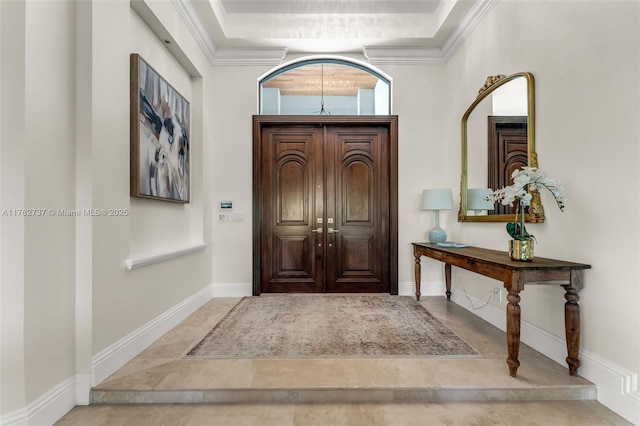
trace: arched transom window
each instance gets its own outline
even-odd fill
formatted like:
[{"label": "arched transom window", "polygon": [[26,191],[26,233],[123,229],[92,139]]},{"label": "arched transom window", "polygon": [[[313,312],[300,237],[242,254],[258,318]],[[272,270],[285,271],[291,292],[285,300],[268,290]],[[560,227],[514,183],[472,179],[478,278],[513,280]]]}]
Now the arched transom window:
[{"label": "arched transom window", "polygon": [[379,73],[360,64],[338,59],[313,59],[302,61],[277,69],[259,81],[259,104],[260,114],[267,115],[390,115],[390,80]]}]

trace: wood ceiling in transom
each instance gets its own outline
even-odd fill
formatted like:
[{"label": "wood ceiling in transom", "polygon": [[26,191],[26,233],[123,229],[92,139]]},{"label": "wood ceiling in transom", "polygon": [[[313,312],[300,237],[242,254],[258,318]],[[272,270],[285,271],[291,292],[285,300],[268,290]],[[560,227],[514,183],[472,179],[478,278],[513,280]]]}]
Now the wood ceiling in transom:
[{"label": "wood ceiling in transom", "polygon": [[377,77],[363,70],[350,66],[335,64],[313,64],[292,69],[277,76],[264,83],[262,87],[271,87],[280,88],[280,95],[299,95],[352,96],[357,95],[359,89],[373,89],[378,81]]}]

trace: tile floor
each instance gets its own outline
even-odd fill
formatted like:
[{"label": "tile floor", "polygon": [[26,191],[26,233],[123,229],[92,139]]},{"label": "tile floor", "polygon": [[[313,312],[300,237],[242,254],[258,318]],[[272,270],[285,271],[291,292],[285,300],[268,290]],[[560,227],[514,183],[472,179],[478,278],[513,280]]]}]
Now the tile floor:
[{"label": "tile floor", "polygon": [[240,299],[236,298],[213,299],[111,376],[94,388],[92,406],[73,408],[56,425],[393,425],[625,425],[629,423],[597,402],[595,386],[580,377],[569,377],[567,369],[524,345],[520,349],[518,378],[509,377],[506,361],[505,336],[503,332],[442,297],[428,297],[420,303],[481,353],[482,357],[445,359],[435,358],[321,359],[271,360],[184,360],[181,356],[201,339]]}]

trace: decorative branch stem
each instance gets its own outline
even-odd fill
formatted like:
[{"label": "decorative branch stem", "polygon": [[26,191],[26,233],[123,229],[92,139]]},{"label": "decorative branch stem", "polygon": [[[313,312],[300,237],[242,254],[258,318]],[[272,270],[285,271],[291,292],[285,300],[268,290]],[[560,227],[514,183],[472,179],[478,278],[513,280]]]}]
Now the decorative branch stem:
[{"label": "decorative branch stem", "polygon": [[524,222],[525,224],[524,215],[524,205],[521,200],[519,203],[520,219],[520,227],[519,234],[520,238],[518,239],[524,240],[525,238],[525,227]]}]

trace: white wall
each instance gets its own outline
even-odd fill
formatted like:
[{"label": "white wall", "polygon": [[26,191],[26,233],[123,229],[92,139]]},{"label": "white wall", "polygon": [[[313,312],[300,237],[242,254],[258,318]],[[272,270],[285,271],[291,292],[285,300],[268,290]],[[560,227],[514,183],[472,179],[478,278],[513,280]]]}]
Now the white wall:
[{"label": "white wall", "polygon": [[[131,271],[125,269],[124,262],[127,257],[203,241],[203,214],[193,211],[203,209],[202,162],[203,138],[202,103],[193,102],[194,91],[192,86],[200,77],[189,75],[136,13],[132,11],[127,3],[109,3],[95,2],[93,14],[93,108],[94,112],[92,154],[95,166],[92,172],[94,205],[105,208],[130,208],[130,216],[93,220],[93,354],[97,353],[206,286],[210,278],[206,251]],[[129,198],[129,161],[129,53],[138,53],[192,103],[192,148],[192,203],[187,205]],[[193,42],[178,39],[176,43],[185,42],[181,47],[206,75],[205,61]],[[175,13],[169,3],[162,3],[151,5],[159,9],[153,11],[162,19],[164,13],[175,21]],[[105,33],[116,26],[121,27],[128,22],[129,33],[124,31],[105,37]],[[167,30],[171,32],[174,22],[168,21]]]},{"label": "white wall", "polygon": [[[75,180],[74,163],[75,110],[74,105],[74,25],[64,26],[63,22],[73,22],[74,4],[69,2],[48,2],[41,5],[26,1],[27,26],[26,41],[25,92],[26,111],[25,130],[25,208],[73,208],[75,201],[73,189]],[[47,216],[25,219],[25,282],[25,348],[26,396],[27,402],[35,399],[49,389],[51,383],[58,383],[72,375],[74,370],[74,359],[68,355],[74,351],[74,219],[67,217]]]},{"label": "white wall", "polygon": [[[210,83],[212,69],[170,2],[134,2],[144,19],[131,9],[130,2],[70,1],[46,2],[0,2],[2,61],[0,65],[1,115],[0,165],[1,209],[45,208],[44,217],[1,216],[0,220],[1,300],[1,422],[40,424],[59,417],[75,403],[86,403],[96,356],[114,347],[137,331],[211,285],[210,255],[207,250],[130,271],[125,266],[125,259],[138,255],[208,241],[211,230],[211,199],[203,165],[211,163],[213,131],[207,117],[211,116]],[[138,52],[191,103],[191,203],[186,205],[129,198],[129,54]],[[47,211],[78,208],[127,209],[128,216],[90,217],[64,217]],[[173,41],[167,48],[164,39]]]},{"label": "white wall", "polygon": [[[2,5],[2,159],[2,266],[2,380],[0,389],[3,413],[20,408],[74,374],[74,219],[55,217],[39,209],[54,208],[70,208],[75,204],[73,187],[75,178],[74,167],[74,4],[69,2],[50,2],[39,5],[32,2],[12,2]],[[23,217],[13,209],[30,209],[35,216]]]},{"label": "white wall", "polygon": [[[549,193],[541,193],[548,221],[526,226],[537,238],[536,255],[591,264],[593,268],[585,272],[584,288],[581,292],[581,349],[615,368],[619,367],[629,372],[629,383],[613,385],[610,389],[599,382],[599,398],[618,397],[634,390],[632,384],[640,369],[640,292],[638,264],[640,249],[638,242],[639,142],[640,63],[639,2],[591,2],[499,1],[446,66],[449,112],[445,118],[449,128],[458,127],[460,118],[488,75],[530,71],[535,77],[536,148],[540,167],[565,185],[568,200],[565,212],[560,212]],[[522,291],[522,320],[564,339],[563,292],[561,287],[532,286]],[[503,224],[459,223],[450,227],[455,239],[483,247],[505,250],[508,238]],[[483,300],[498,283],[454,269],[453,286]],[[639,397],[635,389],[635,415],[637,420]],[[452,150],[459,145],[452,139]]]},{"label": "white wall", "polygon": [[258,78],[268,71],[268,67],[254,66],[242,66],[216,67],[211,91],[214,101],[213,109],[210,119],[216,133],[214,154],[211,161],[212,177],[212,194],[214,210],[218,211],[220,201],[227,200],[233,201],[234,213],[245,213],[245,222],[223,222],[213,221],[210,237],[212,242],[211,264],[215,291],[217,295],[225,295],[227,291],[251,295],[252,272],[252,115],[257,114],[257,96]]},{"label": "white wall", "polygon": [[[441,66],[387,65],[381,69],[392,77],[393,114],[397,114],[399,139],[398,166],[399,171],[398,182],[398,272],[399,290],[401,294],[414,294],[414,260],[411,243],[415,241],[427,241],[426,232],[434,226],[435,221],[433,212],[420,210],[421,197],[423,189],[452,187],[451,182],[459,177],[459,150],[450,153],[448,148],[450,132],[455,132],[459,129],[447,129],[444,125],[446,110],[444,100],[447,96],[444,70]],[[423,275],[424,285],[421,293],[426,294],[434,291],[440,294],[444,292],[442,267],[430,268],[425,266]],[[456,216],[453,212],[440,212],[440,226],[449,231]],[[436,261],[424,260],[423,265],[437,265]]]},{"label": "white wall", "polygon": [[[639,299],[637,260],[640,253],[636,242],[638,198],[627,194],[638,194],[638,89],[639,51],[638,4],[631,2],[499,2],[447,65],[447,73],[454,110],[447,118],[451,127],[459,125],[459,119],[487,75],[531,71],[535,79],[536,113],[536,147],[540,167],[562,182],[567,192],[567,208],[561,213],[549,193],[542,193],[547,223],[527,225],[539,242],[536,248],[537,255],[589,263],[594,267],[585,273],[585,287],[581,294],[584,348],[634,371],[640,371],[640,345],[638,333],[629,333],[631,325],[637,330],[640,323],[636,305]],[[562,289],[542,288],[525,289],[522,300],[524,318],[559,336],[564,334]],[[467,242],[505,250],[507,237],[503,224],[460,223],[453,231]],[[467,288],[470,293],[481,295],[484,291]]]},{"label": "white wall", "polygon": [[[21,2],[1,2],[0,7],[0,208],[5,209],[20,208],[24,206],[24,175],[25,105],[24,91],[25,79],[25,33],[23,29],[25,18],[25,5]],[[18,409],[25,405],[24,316],[24,218],[1,215],[0,220],[0,259],[1,263],[0,276],[0,368],[0,411],[6,412]]]}]

